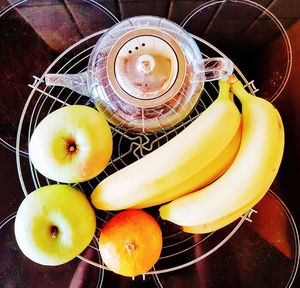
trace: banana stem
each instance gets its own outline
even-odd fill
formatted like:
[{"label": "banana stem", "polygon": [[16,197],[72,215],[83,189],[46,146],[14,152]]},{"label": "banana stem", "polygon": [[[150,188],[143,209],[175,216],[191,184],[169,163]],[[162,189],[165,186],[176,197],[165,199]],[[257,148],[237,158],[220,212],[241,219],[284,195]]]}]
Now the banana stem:
[{"label": "banana stem", "polygon": [[219,92],[218,99],[231,99],[231,96],[229,92],[230,92],[230,82],[228,81],[223,80],[219,80],[218,85],[219,83]]},{"label": "banana stem", "polygon": [[243,101],[250,97],[254,97],[254,96],[246,91],[243,85],[234,74],[233,74],[228,77],[228,83],[229,81],[231,91],[238,97],[240,101]]}]

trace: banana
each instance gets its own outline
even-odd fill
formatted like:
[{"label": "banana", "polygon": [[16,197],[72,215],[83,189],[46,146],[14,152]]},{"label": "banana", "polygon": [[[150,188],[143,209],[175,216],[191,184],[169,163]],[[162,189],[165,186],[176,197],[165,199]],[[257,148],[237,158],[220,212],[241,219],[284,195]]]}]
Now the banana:
[{"label": "banana", "polygon": [[273,105],[264,99],[249,94],[244,88],[241,82],[233,75],[228,80],[231,84],[231,89],[235,95],[239,98],[242,106],[242,138],[239,151],[234,161],[228,170],[219,178],[211,184],[197,191],[181,197],[171,202],[160,207],[160,214],[161,218],[182,226],[198,226],[193,228],[189,227],[182,227],[186,231],[195,231],[198,233],[207,233],[221,228],[237,219],[259,202],[268,190],[277,174],[282,159],[284,148],[284,127],[279,113]]},{"label": "banana", "polygon": [[205,167],[218,156],[230,142],[233,138],[240,126],[241,118],[240,113],[229,94],[230,84],[225,81],[219,80],[219,96],[202,114],[185,129],[175,137],[151,153],[122,169],[109,176],[99,183],[91,195],[91,201],[95,208],[106,210],[120,210],[134,207],[150,199],[155,199],[177,187]]},{"label": "banana", "polygon": [[238,152],[241,140],[242,133],[240,124],[240,128],[236,132],[232,139],[219,155],[208,164],[195,174],[182,183],[181,182],[178,186],[155,198],[151,197],[144,202],[140,204],[133,207],[138,209],[145,208],[161,204],[172,200],[206,186],[211,183],[223,174],[230,166],[234,160]]},{"label": "banana", "polygon": [[226,217],[218,218],[217,220],[202,224],[191,226],[183,226],[181,227],[183,231],[187,233],[198,234],[210,233],[228,225],[235,221],[241,217],[241,213],[239,209],[237,211],[231,214],[224,216]]}]

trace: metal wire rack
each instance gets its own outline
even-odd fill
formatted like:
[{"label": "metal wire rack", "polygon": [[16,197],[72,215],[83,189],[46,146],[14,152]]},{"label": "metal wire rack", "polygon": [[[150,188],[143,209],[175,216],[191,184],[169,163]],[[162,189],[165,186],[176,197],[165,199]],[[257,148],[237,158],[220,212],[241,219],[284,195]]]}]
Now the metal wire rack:
[{"label": "metal wire rack", "polygon": [[[17,168],[22,188],[25,196],[33,190],[46,185],[59,183],[43,177],[33,166],[28,157],[21,157],[27,151],[28,143],[35,128],[44,117],[53,111],[63,106],[78,104],[94,107],[93,103],[88,97],[81,95],[62,87],[47,87],[44,83],[44,76],[48,73],[78,73],[85,70],[89,56],[97,40],[106,31],[104,30],[83,39],[72,46],[57,58],[48,68],[41,77],[34,76],[34,83],[29,85],[32,89],[27,101],[20,119],[17,136],[16,155]],[[111,160],[106,169],[98,177],[83,183],[72,184],[89,195],[98,183],[104,178],[156,149],[176,135],[196,118],[216,99],[218,92],[217,83],[207,82],[204,87],[199,103],[186,119],[171,129],[148,135],[144,134],[133,134],[119,127],[111,126],[113,136],[114,148]],[[163,249],[160,259],[148,274],[155,274],[173,271],[190,265],[197,262],[211,254],[223,245],[239,228],[247,218],[247,214],[234,223],[216,232],[203,235],[193,235],[182,232],[178,226],[165,222],[159,218],[158,211],[155,207],[147,209],[157,220],[163,230]],[[98,238],[101,232],[101,227],[115,214],[108,211],[97,211],[97,228],[94,239],[87,249],[91,249],[98,253]],[[209,53],[214,53],[226,57],[221,51],[197,36],[192,35],[204,53],[204,57],[208,57]],[[236,66],[235,72],[253,94],[256,90],[252,82],[248,82]],[[85,257],[83,252],[78,258],[100,268],[107,269],[101,262],[100,257],[98,262]]]},{"label": "metal wire rack", "polygon": [[282,77],[281,82],[277,89],[273,94],[268,100],[271,102],[275,101],[279,96],[283,90],[289,78],[291,72],[292,62],[292,49],[290,41],[286,31],[282,24],[279,20],[269,9],[258,3],[251,0],[222,0],[218,1],[208,1],[198,6],[186,16],[183,20],[180,25],[184,28],[196,15],[202,12],[210,7],[218,5],[223,5],[230,2],[238,4],[242,4],[246,6],[254,8],[260,11],[262,14],[267,16],[277,28],[281,36],[284,43],[286,56],[286,64],[285,62],[286,68],[284,74]]}]

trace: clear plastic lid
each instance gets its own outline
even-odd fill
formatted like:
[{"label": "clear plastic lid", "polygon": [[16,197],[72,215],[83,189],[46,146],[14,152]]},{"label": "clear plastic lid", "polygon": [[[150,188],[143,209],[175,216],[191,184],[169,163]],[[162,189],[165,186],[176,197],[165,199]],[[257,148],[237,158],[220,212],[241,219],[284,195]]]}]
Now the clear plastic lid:
[{"label": "clear plastic lid", "polygon": [[93,71],[88,79],[88,86],[93,88],[89,90],[89,94],[93,99],[97,108],[106,115],[107,119],[116,126],[135,132],[150,133],[170,128],[186,117],[197,103],[203,85],[200,81],[192,83],[189,81],[195,73],[196,61],[202,62],[202,57],[198,48],[191,36],[186,33],[180,26],[166,19],[152,16],[140,16],[127,19],[115,25],[103,35],[95,46],[89,62],[89,71]]}]

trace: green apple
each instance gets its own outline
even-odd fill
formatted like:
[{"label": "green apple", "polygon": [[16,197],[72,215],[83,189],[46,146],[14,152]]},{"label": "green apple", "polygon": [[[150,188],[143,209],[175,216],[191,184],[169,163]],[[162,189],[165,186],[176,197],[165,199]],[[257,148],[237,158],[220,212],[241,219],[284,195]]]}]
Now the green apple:
[{"label": "green apple", "polygon": [[88,245],[92,240],[96,227],[96,218],[94,210],[84,193],[74,187],[62,184],[46,186],[36,190],[28,195],[23,201],[18,209],[15,221],[15,236],[19,247],[26,257],[37,263],[51,266],[63,264],[71,260],[81,253]]},{"label": "green apple", "polygon": [[81,105],[72,105],[63,107],[47,115],[38,125],[33,132],[29,145],[29,156],[35,168],[42,174],[48,178],[57,181],[67,183],[82,182],[93,178],[103,171],[111,158],[112,150],[112,134],[109,126],[103,115],[93,108]]}]

